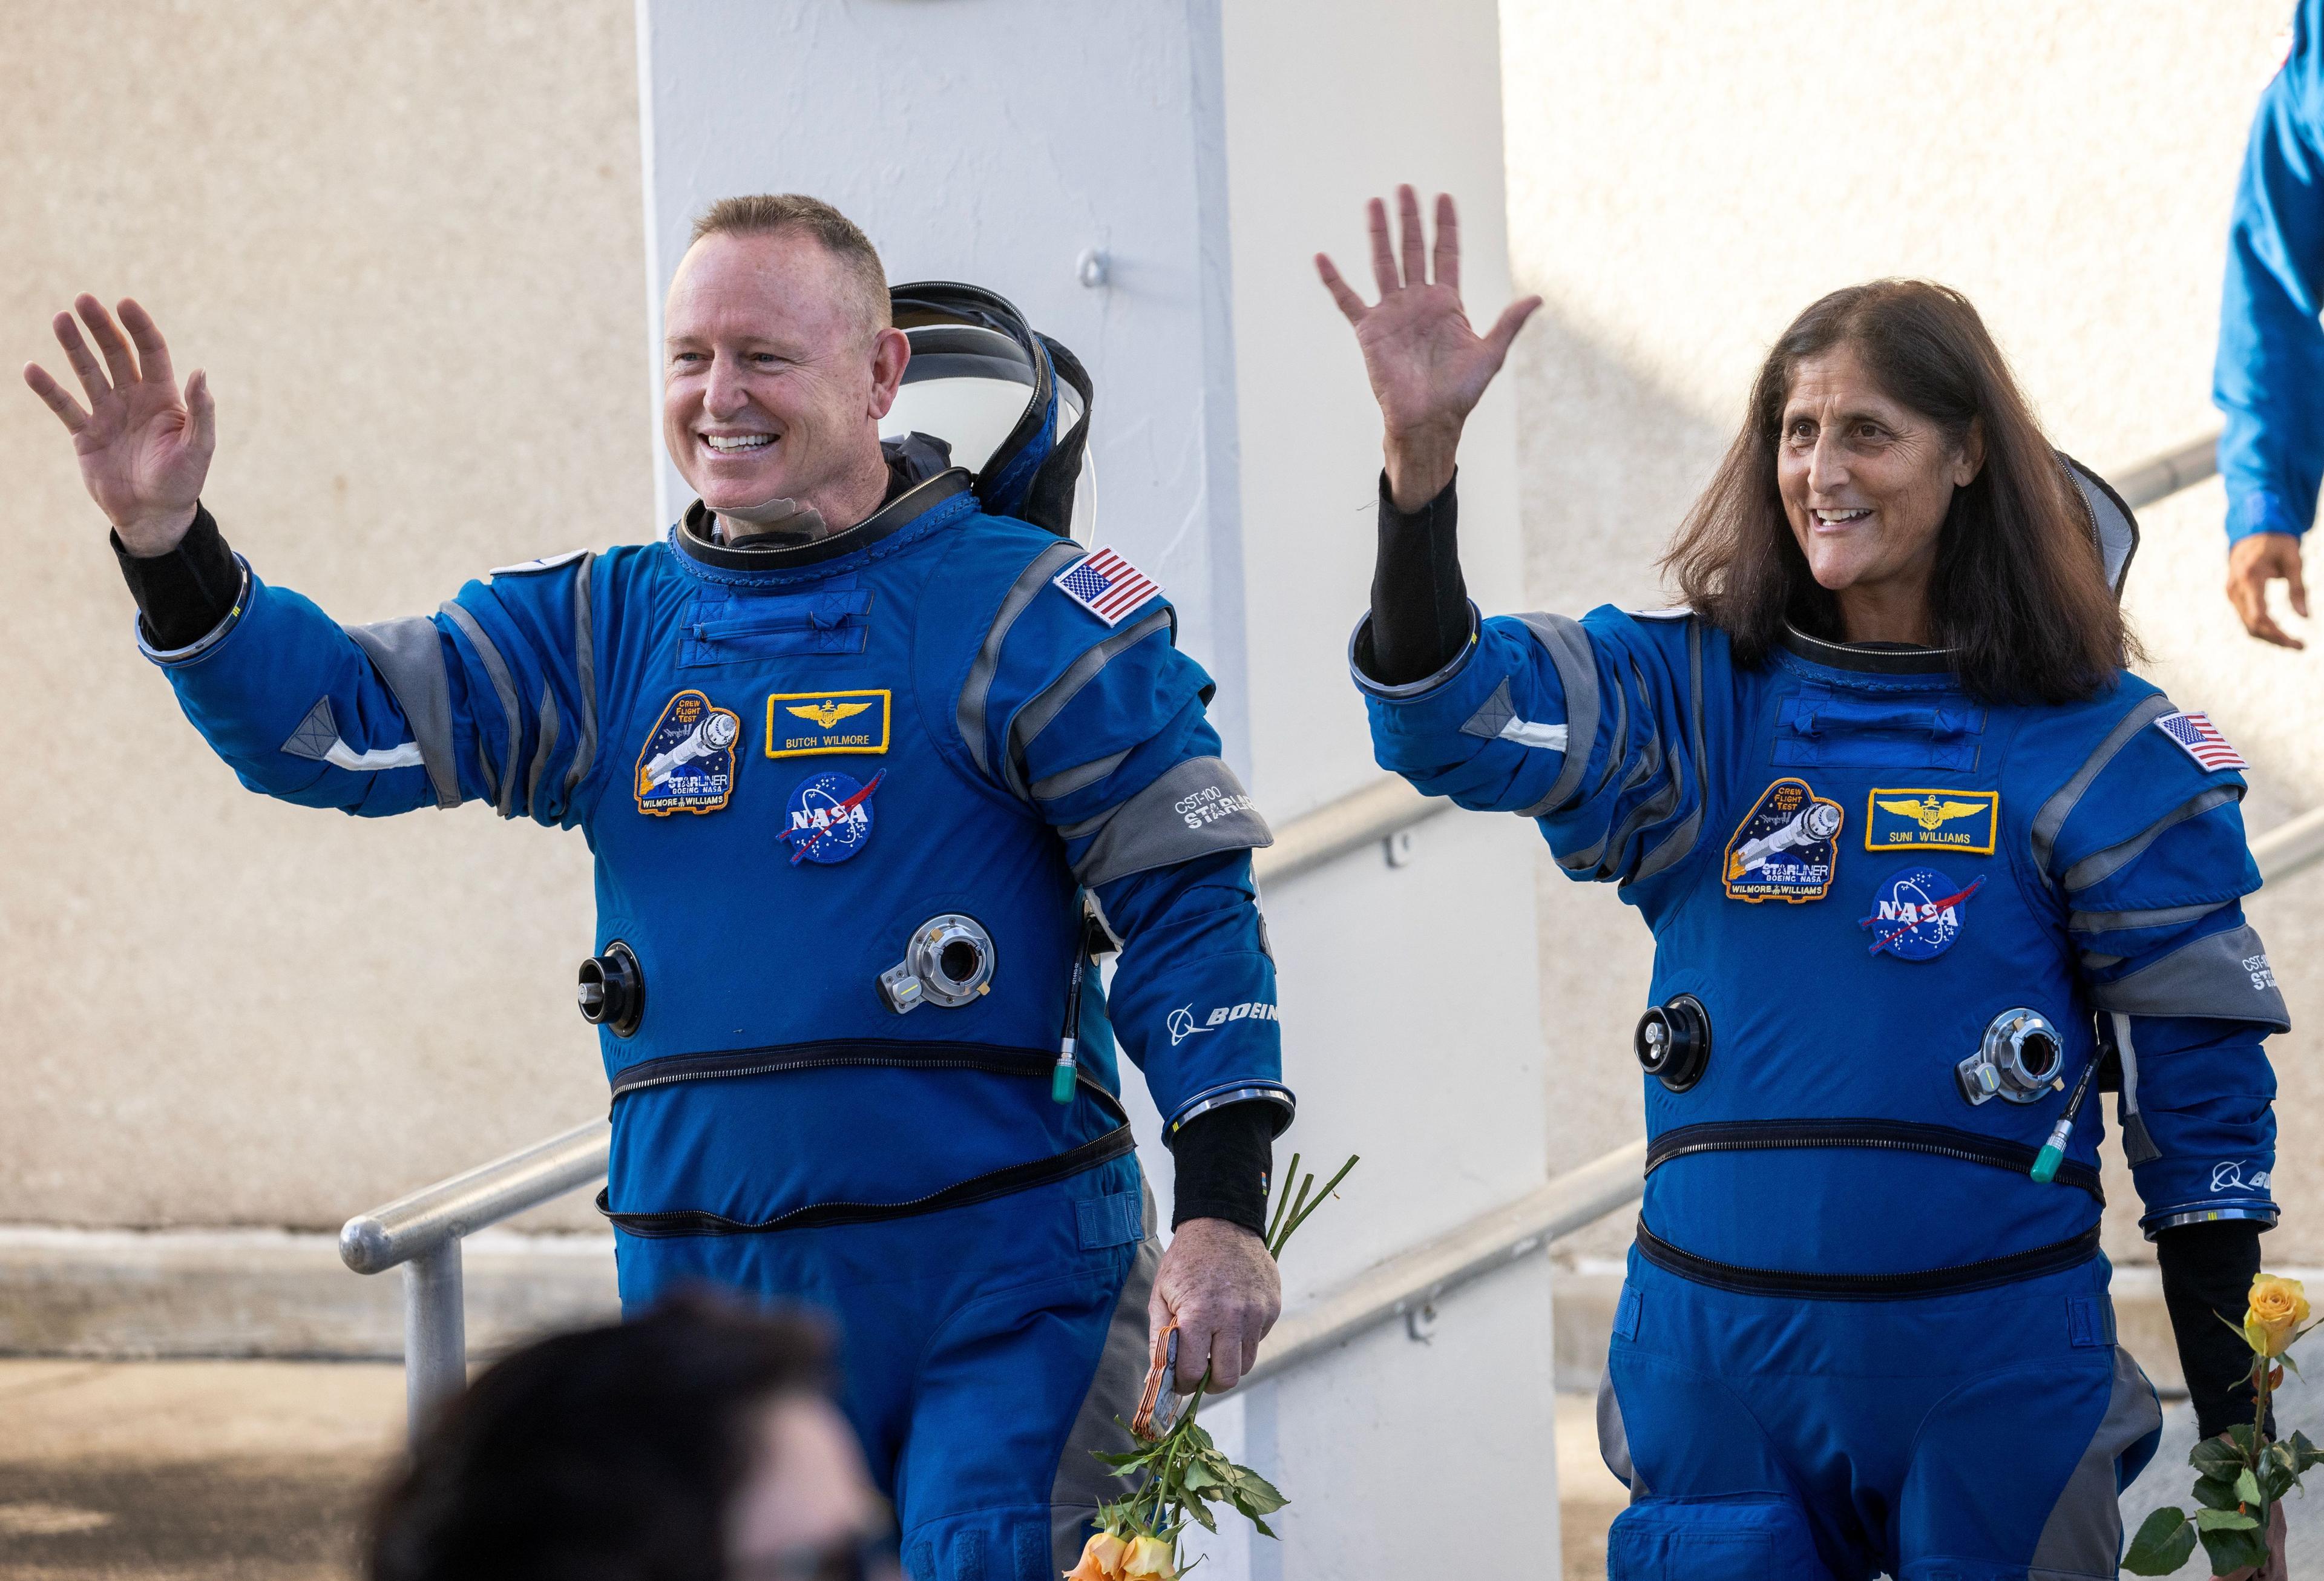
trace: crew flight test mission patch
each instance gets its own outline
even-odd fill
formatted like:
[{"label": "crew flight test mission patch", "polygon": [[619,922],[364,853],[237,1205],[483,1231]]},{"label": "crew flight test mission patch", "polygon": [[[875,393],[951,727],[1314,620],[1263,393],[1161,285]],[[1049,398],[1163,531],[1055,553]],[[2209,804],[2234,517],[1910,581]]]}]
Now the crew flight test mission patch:
[{"label": "crew flight test mission patch", "polygon": [[676,694],[665,707],[640,754],[633,789],[639,810],[652,816],[666,816],[679,811],[704,814],[725,809],[733,790],[742,725],[738,714],[715,705],[703,691],[689,689]]},{"label": "crew flight test mission patch", "polygon": [[1800,904],[1825,898],[1834,879],[1843,813],[1838,803],[1817,796],[1806,781],[1785,777],[1770,784],[1738,827],[1726,847],[1722,874],[1728,897],[1753,903],[1774,900]]}]

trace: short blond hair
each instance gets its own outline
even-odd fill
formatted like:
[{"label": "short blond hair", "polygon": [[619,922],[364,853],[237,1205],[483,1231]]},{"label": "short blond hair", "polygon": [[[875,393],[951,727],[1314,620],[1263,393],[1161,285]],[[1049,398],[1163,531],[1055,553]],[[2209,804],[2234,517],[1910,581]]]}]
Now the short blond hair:
[{"label": "short blond hair", "polygon": [[812,236],[840,265],[860,299],[860,306],[872,329],[883,329],[893,326],[889,287],[881,260],[863,231],[832,205],[805,194],[788,193],[733,196],[716,200],[694,221],[688,246],[713,236],[770,236],[801,230]]}]

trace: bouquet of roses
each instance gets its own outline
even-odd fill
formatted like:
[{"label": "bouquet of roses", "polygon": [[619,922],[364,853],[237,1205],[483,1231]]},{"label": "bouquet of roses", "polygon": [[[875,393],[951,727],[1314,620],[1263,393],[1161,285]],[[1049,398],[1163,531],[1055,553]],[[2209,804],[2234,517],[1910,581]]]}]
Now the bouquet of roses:
[{"label": "bouquet of roses", "polygon": [[[1126,1426],[1139,1447],[1127,1454],[1097,1456],[1120,1477],[1139,1484],[1124,1497],[1099,1506],[1094,1532],[1067,1581],[1172,1581],[1179,1575],[1178,1539],[1191,1521],[1215,1533],[1217,1527],[1209,1505],[1223,1502],[1242,1513],[1263,1535],[1275,1536],[1263,1518],[1286,1505],[1287,1498],[1258,1474],[1230,1460],[1195,1420],[1210,1374],[1172,1418],[1167,1388],[1176,1360],[1175,1325],[1165,1335],[1136,1418]],[[1301,1159],[1295,1154],[1277,1190],[1266,1240],[1268,1253],[1277,1260],[1292,1234],[1331,1195],[1359,1160],[1353,1155],[1319,1192],[1311,1171],[1291,1195]]]},{"label": "bouquet of roses", "polygon": [[2124,1560],[2123,1569],[2142,1576],[2169,1575],[2185,1564],[2200,1540],[2216,1575],[2262,1565],[2268,1560],[2268,1529],[2274,1504],[2299,1484],[2304,1471],[2324,1460],[2324,1453],[2297,1431],[2285,1442],[2273,1441],[2264,1430],[2273,1391],[2282,1382],[2286,1366],[2298,1372],[2288,1353],[2291,1345],[2312,1328],[2310,1306],[2300,1281],[2263,1274],[2255,1276],[2240,1334],[2252,1352],[2255,1408],[2252,1423],[2234,1425],[2226,1437],[2200,1440],[2189,1458],[2198,1475],[2193,1493],[2198,1507],[2191,1517],[2178,1508],[2157,1509],[2141,1526]]}]

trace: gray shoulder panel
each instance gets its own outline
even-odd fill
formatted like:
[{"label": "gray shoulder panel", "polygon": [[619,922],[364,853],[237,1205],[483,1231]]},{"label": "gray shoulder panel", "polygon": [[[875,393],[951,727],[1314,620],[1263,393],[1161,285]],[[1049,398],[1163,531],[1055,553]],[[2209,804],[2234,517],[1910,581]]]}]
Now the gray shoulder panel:
[{"label": "gray shoulder panel", "polygon": [[592,594],[595,554],[585,550],[576,561],[574,575],[576,681],[581,709],[580,727],[575,753],[566,778],[565,791],[568,809],[575,791],[594,764],[598,735],[595,666]]},{"label": "gray shoulder panel", "polygon": [[1540,817],[1562,805],[1579,785],[1597,734],[1600,703],[1596,662],[1590,640],[1578,623],[1564,616],[1532,612],[1518,616],[1550,654],[1564,694],[1568,744],[1559,775],[1540,801],[1519,816]]},{"label": "gray shoulder panel", "polygon": [[1010,629],[1038,594],[1041,587],[1069,562],[1082,558],[1085,552],[1075,543],[1065,540],[1041,550],[1016,579],[1003,599],[973,662],[956,708],[956,725],[972,759],[980,771],[990,773],[993,767],[985,762],[986,710],[991,687],[998,670],[1001,651]]},{"label": "gray shoulder panel", "polygon": [[2076,772],[2039,809],[2031,829],[2031,844],[2037,868],[2048,878],[2056,836],[2096,779],[2116,754],[2143,728],[2173,708],[2168,698],[2159,694],[2144,699],[2120,718]]},{"label": "gray shoulder panel", "polygon": [[[517,758],[522,744],[522,722],[519,701],[510,672],[504,660],[475,616],[455,600],[443,605],[440,611],[460,629],[478,652],[503,710],[508,735],[508,745],[495,793],[496,810],[503,817],[513,817],[518,766]],[[489,754],[484,751],[484,739],[481,729],[478,734],[479,760],[489,764]]]},{"label": "gray shoulder panel", "polygon": [[2093,854],[2074,864],[2059,882],[2069,893],[2091,887],[2129,865],[2168,829],[2227,802],[2241,800],[2243,786],[2228,784],[2210,787],[2169,812],[2131,839]]},{"label": "gray shoulder panel", "polygon": [[539,725],[537,744],[527,779],[525,810],[529,816],[539,818],[541,809],[540,790],[546,771],[553,756],[558,735],[559,721],[553,689],[545,683],[538,709]]},{"label": "gray shoulder panel", "polygon": [[2123,1014],[2246,1021],[2267,1026],[2278,1033],[2291,1030],[2288,1012],[2260,938],[2247,922],[2236,928],[2204,937],[2120,979],[2091,986],[2090,1002],[2096,1009]]},{"label": "gray shoulder panel", "polygon": [[1095,837],[1075,868],[1075,877],[1089,889],[1129,874],[1167,866],[1216,852],[1264,847],[1274,843],[1271,832],[1231,769],[1222,759],[1208,757],[1181,761],[1104,818],[1061,833],[1070,840],[1095,827]]},{"label": "gray shoulder panel", "polygon": [[1035,801],[1049,801],[1065,797],[1099,781],[1115,771],[1130,754],[1130,748],[1063,771],[1030,785],[1030,794]]},{"label": "gray shoulder panel", "polygon": [[2115,912],[2071,911],[2067,923],[2070,933],[2099,934],[2175,926],[2197,920],[2234,901],[2212,901],[2177,907]]},{"label": "gray shoulder panel", "polygon": [[1023,757],[1026,749],[1114,657],[1172,625],[1174,615],[1167,606],[1134,624],[1121,629],[1080,654],[1056,680],[1019,708],[1010,723],[1007,745],[1008,762],[1001,766],[1009,788],[1020,798],[1030,800]]},{"label": "gray shoulder panel", "polygon": [[439,629],[426,616],[410,616],[343,629],[365,653],[400,706],[420,749],[439,808],[456,808],[462,800],[452,735],[448,680]]},{"label": "gray shoulder panel", "polygon": [[1700,622],[1689,626],[1690,733],[1697,798],[1694,809],[1655,849],[1646,854],[1630,882],[1640,882],[1671,867],[1692,852],[1697,841],[1707,808],[1707,766],[1705,762],[1702,640]]}]

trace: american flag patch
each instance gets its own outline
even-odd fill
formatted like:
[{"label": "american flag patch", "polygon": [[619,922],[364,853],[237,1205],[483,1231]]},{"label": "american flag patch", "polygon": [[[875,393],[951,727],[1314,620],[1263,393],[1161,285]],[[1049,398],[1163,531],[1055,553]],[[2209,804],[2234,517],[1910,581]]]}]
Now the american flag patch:
[{"label": "american flag patch", "polygon": [[2183,748],[2206,772],[2246,769],[2249,766],[2204,713],[2177,712],[2156,718],[2154,725]]},{"label": "american flag patch", "polygon": [[1110,549],[1098,549],[1053,578],[1054,585],[1111,627],[1130,613],[1161,591],[1157,585]]}]

